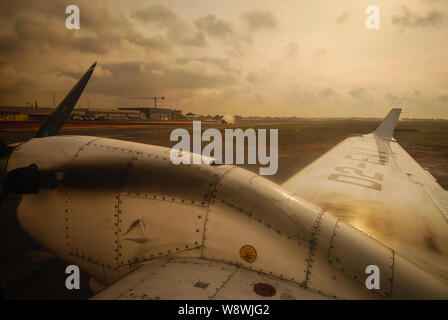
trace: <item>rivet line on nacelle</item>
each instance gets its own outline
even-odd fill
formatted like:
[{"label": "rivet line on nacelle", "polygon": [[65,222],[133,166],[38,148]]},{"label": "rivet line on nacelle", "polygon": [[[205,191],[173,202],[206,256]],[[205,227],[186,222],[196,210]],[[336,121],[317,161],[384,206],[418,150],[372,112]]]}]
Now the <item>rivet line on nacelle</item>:
[{"label": "rivet line on nacelle", "polygon": [[[273,228],[271,225],[265,222],[260,218],[250,212],[245,210],[245,209],[237,207],[237,206],[224,199],[221,199],[221,202],[235,209],[249,217],[252,218],[258,222],[265,225],[267,227],[283,237],[289,240],[291,239],[291,237],[284,234],[278,229]],[[296,244],[300,246],[302,246],[301,242],[297,242]]]},{"label": "rivet line on nacelle", "polygon": [[166,195],[157,195],[145,194],[129,192],[121,192],[121,194],[123,194],[127,196],[141,198],[151,198],[155,200],[162,201],[173,202],[188,205],[192,205],[201,207],[205,207],[207,206],[205,202],[203,201],[193,200],[183,199],[165,196]]}]

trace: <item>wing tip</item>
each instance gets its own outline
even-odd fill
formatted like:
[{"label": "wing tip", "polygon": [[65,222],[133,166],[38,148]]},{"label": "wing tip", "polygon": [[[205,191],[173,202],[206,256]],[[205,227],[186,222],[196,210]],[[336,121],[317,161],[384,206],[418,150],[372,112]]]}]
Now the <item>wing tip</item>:
[{"label": "wing tip", "polygon": [[374,135],[379,137],[383,139],[389,140],[393,139],[393,135],[395,130],[396,125],[398,122],[402,109],[400,108],[393,108],[388,114],[378,127],[373,133]]}]

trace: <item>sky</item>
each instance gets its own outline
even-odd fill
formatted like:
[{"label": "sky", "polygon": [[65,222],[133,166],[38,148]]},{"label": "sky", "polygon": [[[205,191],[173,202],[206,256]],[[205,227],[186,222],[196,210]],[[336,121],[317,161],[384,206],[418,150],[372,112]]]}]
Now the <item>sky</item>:
[{"label": "sky", "polygon": [[[347,117],[382,117],[393,107],[403,108],[403,117],[432,118],[448,118],[448,0],[225,0],[166,0],[162,1],[142,0],[16,0],[0,2],[0,105],[22,105],[37,100],[40,106],[53,106],[53,91],[58,103],[94,61],[99,63],[77,106],[97,108],[114,108],[122,106],[152,106],[152,101],[127,98],[156,95],[167,97],[157,105],[200,114],[226,114],[250,116]],[[67,6],[75,4],[80,8],[80,30],[68,30],[65,26]],[[380,10],[380,30],[370,30],[365,27],[368,5],[377,5]]]}]

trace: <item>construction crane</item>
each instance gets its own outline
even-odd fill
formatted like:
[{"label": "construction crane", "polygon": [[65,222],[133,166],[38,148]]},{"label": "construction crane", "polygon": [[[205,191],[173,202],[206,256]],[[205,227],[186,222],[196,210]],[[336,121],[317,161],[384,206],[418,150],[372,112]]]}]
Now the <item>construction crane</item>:
[{"label": "construction crane", "polygon": [[158,99],[165,100],[165,98],[163,95],[162,97],[156,96],[150,96],[148,97],[126,97],[129,99],[153,99],[154,101],[154,108],[156,111],[157,107],[157,101]]}]

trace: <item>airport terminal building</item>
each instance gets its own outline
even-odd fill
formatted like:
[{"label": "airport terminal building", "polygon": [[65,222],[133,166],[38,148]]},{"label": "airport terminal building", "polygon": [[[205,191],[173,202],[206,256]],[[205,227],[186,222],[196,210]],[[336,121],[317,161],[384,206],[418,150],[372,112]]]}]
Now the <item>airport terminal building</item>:
[{"label": "airport terminal building", "polygon": [[[182,113],[182,110],[176,110],[168,108],[129,107],[120,107],[116,109],[75,108],[72,113],[72,120],[89,121],[96,120],[100,121],[119,120],[145,120],[158,121],[181,120],[186,118]],[[39,121],[48,118],[55,109],[53,108],[39,107],[0,106],[0,121]]]},{"label": "airport terminal building", "polygon": [[154,121],[158,121],[177,120],[184,119],[184,116],[182,114],[182,110],[176,110],[168,108],[161,108],[139,107],[119,107],[118,110],[123,110],[130,111],[128,110],[138,111],[142,113],[146,116],[147,119]]}]

